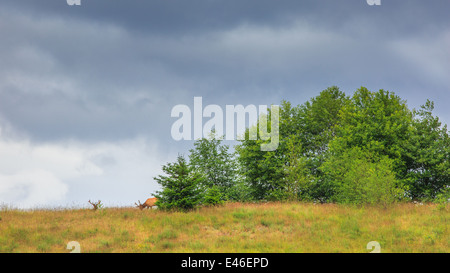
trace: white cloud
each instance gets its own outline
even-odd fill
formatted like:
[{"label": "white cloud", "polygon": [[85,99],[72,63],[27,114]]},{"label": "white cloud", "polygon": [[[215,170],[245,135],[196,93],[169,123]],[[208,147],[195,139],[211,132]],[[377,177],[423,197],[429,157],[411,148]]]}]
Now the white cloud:
[{"label": "white cloud", "polygon": [[78,141],[70,141],[48,144],[34,143],[25,138],[13,137],[5,130],[0,127],[0,203],[4,203],[21,208],[28,208],[48,206],[86,205],[88,199],[100,199],[106,205],[132,205],[133,201],[146,198],[159,188],[151,178],[159,174],[161,166],[159,162],[167,160],[167,157],[160,157],[157,152],[157,145],[143,138],[139,138],[113,143],[85,143]]},{"label": "white cloud", "polygon": [[21,208],[26,208],[38,205],[47,204],[56,201],[61,201],[68,191],[68,186],[52,173],[43,169],[25,169],[10,175],[5,175],[0,172],[0,199],[3,203],[10,204],[16,204]]}]

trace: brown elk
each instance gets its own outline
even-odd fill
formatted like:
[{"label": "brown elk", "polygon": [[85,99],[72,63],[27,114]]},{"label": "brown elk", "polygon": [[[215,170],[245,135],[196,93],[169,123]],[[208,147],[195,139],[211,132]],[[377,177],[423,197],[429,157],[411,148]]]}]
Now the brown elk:
[{"label": "brown elk", "polygon": [[145,208],[153,208],[151,207],[156,206],[155,204],[157,200],[157,198],[149,198],[143,203],[145,204],[141,204],[141,203],[138,199],[139,204],[135,203],[136,207],[137,207],[141,210],[143,210]]}]

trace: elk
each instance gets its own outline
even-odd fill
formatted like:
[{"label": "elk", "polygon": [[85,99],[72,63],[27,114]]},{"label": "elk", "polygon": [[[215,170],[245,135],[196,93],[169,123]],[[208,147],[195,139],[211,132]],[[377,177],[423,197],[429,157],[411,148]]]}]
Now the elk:
[{"label": "elk", "polygon": [[93,210],[97,210],[100,206],[101,209],[102,204],[101,206],[101,202],[100,199],[97,203],[93,203],[89,200],[88,202],[93,206]]},{"label": "elk", "polygon": [[137,207],[141,210],[143,210],[145,208],[153,208],[151,207],[156,206],[155,204],[157,200],[157,198],[149,198],[143,203],[145,204],[141,204],[141,203],[138,199],[139,204],[135,203],[136,207]]}]

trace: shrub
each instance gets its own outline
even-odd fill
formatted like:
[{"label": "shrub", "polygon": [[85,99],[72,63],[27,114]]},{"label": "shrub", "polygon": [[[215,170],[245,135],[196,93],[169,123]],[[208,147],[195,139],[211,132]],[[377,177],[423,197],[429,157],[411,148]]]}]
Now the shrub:
[{"label": "shrub", "polygon": [[215,186],[211,186],[213,187],[207,189],[204,195],[203,200],[203,204],[208,205],[212,205],[212,206],[216,205],[220,205],[224,203],[223,198],[224,200],[223,195],[219,187]]},{"label": "shrub", "polygon": [[377,158],[357,148],[353,148],[346,151],[341,154],[331,156],[324,164],[322,168],[330,182],[334,186],[335,192],[332,199],[338,203],[355,204],[376,204],[387,205],[393,203],[401,198],[404,192],[396,179],[395,174],[392,170],[392,160],[386,157]]},{"label": "shrub", "polygon": [[448,186],[444,188],[437,194],[435,200],[434,198],[434,202],[438,204],[438,209],[442,210],[446,210],[447,209],[450,202],[450,186]]}]

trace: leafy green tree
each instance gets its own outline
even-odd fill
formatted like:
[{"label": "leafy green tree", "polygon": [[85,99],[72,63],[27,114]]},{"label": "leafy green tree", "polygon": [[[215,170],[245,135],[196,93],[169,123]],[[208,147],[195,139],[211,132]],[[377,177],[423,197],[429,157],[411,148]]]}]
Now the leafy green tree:
[{"label": "leafy green tree", "polygon": [[175,163],[169,163],[161,168],[167,174],[166,176],[160,175],[154,178],[162,187],[162,191],[156,191],[155,197],[159,199],[156,203],[159,209],[168,210],[180,210],[185,211],[193,209],[200,203],[202,196],[202,192],[200,186],[203,181],[204,177],[196,172],[193,171],[193,167],[189,165],[184,157],[180,155]]},{"label": "leafy green tree", "polygon": [[296,141],[296,137],[292,136],[287,142],[288,153],[287,155],[288,159],[288,163],[285,168],[286,175],[284,181],[284,190],[286,199],[291,200],[310,199],[307,195],[310,186],[313,179],[305,157],[302,154],[302,148],[300,144]]},{"label": "leafy green tree", "polygon": [[356,91],[351,99],[351,103],[346,104],[341,111],[341,123],[336,129],[336,135],[328,146],[333,148],[336,152],[343,151],[354,147],[358,147],[378,157],[387,156],[393,160],[393,169],[398,179],[405,179],[402,174],[406,173],[407,167],[405,161],[406,157],[404,145],[408,142],[412,132],[412,113],[407,107],[406,102],[392,92],[381,90],[377,92],[372,92],[363,87]]},{"label": "leafy green tree", "polygon": [[[209,197],[214,193],[219,193],[216,197],[223,201],[231,199],[231,200],[235,200],[239,199],[236,186],[239,182],[240,178],[238,175],[238,168],[236,160],[233,154],[229,153],[229,145],[222,145],[222,139],[218,138],[213,130],[208,138],[204,138],[197,140],[194,144],[194,149],[191,149],[189,157],[190,161],[190,164],[198,174],[202,175],[204,179],[202,184],[204,192],[208,192]],[[217,189],[211,191],[212,188]]]},{"label": "leafy green tree", "polygon": [[332,140],[335,135],[336,126],[340,124],[341,117],[340,114],[341,110],[349,101],[344,92],[340,91],[338,87],[332,86],[322,91],[318,96],[314,97],[309,101],[299,107],[299,113],[294,123],[298,124],[298,130],[295,132],[301,139],[302,146],[306,153],[315,156],[319,156],[328,149],[328,143]]},{"label": "leafy green tree", "polygon": [[325,159],[325,155],[329,148],[329,143],[335,138],[337,129],[340,126],[342,118],[341,111],[351,103],[350,99],[335,85],[324,90],[317,96],[308,101],[299,107],[299,114],[296,119],[295,123],[299,124],[299,129],[296,134],[300,137],[303,150],[303,154],[306,158],[306,162],[311,174],[307,191],[303,196],[304,199],[310,199],[322,202],[329,200],[333,193],[332,187],[328,183],[329,181],[325,180],[322,172],[320,168]]},{"label": "leafy green tree", "polygon": [[414,199],[432,199],[446,187],[450,187],[450,138],[445,124],[443,127],[438,117],[433,116],[432,112],[434,109],[434,103],[428,100],[418,111],[414,111],[413,130],[410,140],[406,144],[406,156],[407,172],[405,175],[408,182],[410,197]]},{"label": "leafy green tree", "polygon": [[[249,185],[252,198],[256,200],[269,199],[277,199],[276,195],[283,187],[283,180],[285,176],[285,169],[286,161],[285,154],[287,153],[286,138],[285,136],[295,131],[295,125],[291,121],[296,114],[296,109],[292,108],[289,102],[283,101],[280,108],[279,119],[279,144],[276,150],[272,151],[261,151],[261,144],[266,142],[260,139],[252,141],[249,137],[249,129],[246,130],[245,137],[238,146],[234,146],[238,155],[238,161],[240,168],[240,173],[244,178],[246,183]],[[271,109],[268,109],[268,120],[271,120],[272,116]],[[256,130],[259,131],[259,122],[256,126]],[[270,125],[268,129],[271,130]]]},{"label": "leafy green tree", "polygon": [[[308,190],[302,190],[303,198],[312,198],[311,194],[316,197],[325,192],[322,181],[316,177],[320,176],[319,166],[323,163],[322,153],[327,150],[328,144],[335,134],[335,129],[340,120],[339,112],[348,100],[343,92],[334,86],[323,91],[316,97],[302,105],[293,107],[290,102],[282,101],[280,109],[279,122],[279,146],[275,151],[265,152],[260,149],[261,140],[248,140],[248,131],[245,139],[236,148],[242,168],[242,173],[250,185],[255,199],[285,199],[286,181],[295,181],[294,177],[309,168],[308,180],[311,184]],[[294,146],[301,147],[294,165],[290,164],[289,151],[289,141]],[[302,169],[297,175],[293,168]]]}]

